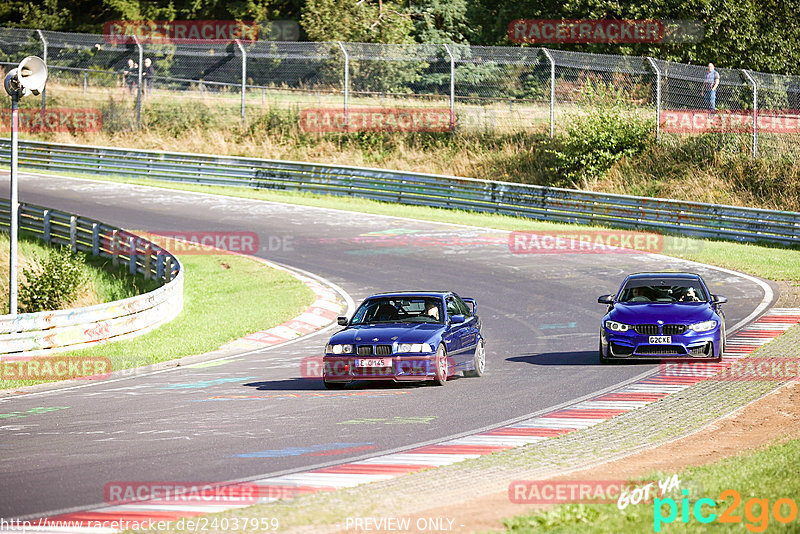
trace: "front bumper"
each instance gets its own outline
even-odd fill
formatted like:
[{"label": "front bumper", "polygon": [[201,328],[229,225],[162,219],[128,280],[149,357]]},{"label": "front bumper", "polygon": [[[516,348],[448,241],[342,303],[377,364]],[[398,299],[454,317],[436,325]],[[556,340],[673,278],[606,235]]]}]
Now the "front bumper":
[{"label": "front bumper", "polygon": [[383,357],[391,360],[391,366],[383,367],[357,367],[355,361],[362,358],[353,355],[341,356],[325,355],[323,359],[323,379],[328,382],[338,382],[347,383],[357,380],[367,380],[405,382],[432,380],[435,376],[435,354],[428,355],[415,355],[403,356],[395,355]]},{"label": "front bumper", "polygon": [[720,333],[719,328],[706,332],[699,333],[689,330],[679,335],[671,335],[671,344],[650,344],[648,335],[638,334],[632,330],[624,333],[607,331],[604,327],[601,331],[601,350],[605,358],[632,359],[688,359],[692,360],[701,359],[714,359],[720,357]]}]

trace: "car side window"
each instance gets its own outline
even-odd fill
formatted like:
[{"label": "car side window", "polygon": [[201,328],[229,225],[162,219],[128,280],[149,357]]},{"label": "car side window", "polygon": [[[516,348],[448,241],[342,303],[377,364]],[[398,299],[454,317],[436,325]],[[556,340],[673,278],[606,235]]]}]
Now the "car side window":
[{"label": "car side window", "polygon": [[461,315],[462,314],[467,318],[471,317],[473,315],[472,314],[469,307],[461,298],[455,296],[456,302],[460,310]]},{"label": "car side window", "polygon": [[447,297],[446,304],[448,317],[452,317],[454,315],[460,314],[461,312],[456,301],[454,297]]}]

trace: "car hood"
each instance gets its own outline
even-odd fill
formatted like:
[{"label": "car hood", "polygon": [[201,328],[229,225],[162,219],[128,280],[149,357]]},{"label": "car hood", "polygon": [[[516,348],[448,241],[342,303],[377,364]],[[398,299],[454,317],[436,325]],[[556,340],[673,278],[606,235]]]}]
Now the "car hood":
[{"label": "car hood", "polygon": [[667,324],[675,323],[680,324],[690,324],[713,319],[715,314],[709,303],[684,304],[653,304],[643,303],[629,304],[617,303],[608,315],[609,319],[630,325],[645,324],[654,324],[660,320]]},{"label": "car hood", "polygon": [[347,344],[370,343],[390,344],[394,342],[403,343],[424,343],[437,336],[444,329],[444,325],[427,323],[413,324],[387,323],[389,324],[351,326],[333,335],[330,339],[329,344]]}]

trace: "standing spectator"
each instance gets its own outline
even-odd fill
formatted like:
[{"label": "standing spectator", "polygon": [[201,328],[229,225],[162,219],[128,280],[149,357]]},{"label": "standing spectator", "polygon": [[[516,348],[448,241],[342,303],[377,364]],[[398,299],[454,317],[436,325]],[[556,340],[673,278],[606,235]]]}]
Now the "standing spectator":
[{"label": "standing spectator", "polygon": [[709,113],[709,115],[715,112],[716,98],[716,91],[720,82],[720,75],[715,69],[713,63],[709,63],[703,86],[703,94],[705,99],[705,103]]},{"label": "standing spectator", "polygon": [[150,58],[145,58],[144,62],[143,81],[143,86],[145,90],[145,96],[149,96],[151,94],[154,80],[155,76],[155,71],[154,67]]},{"label": "standing spectator", "polygon": [[127,62],[127,66],[122,71],[123,83],[123,87],[127,87],[128,94],[134,94],[138,81],[138,65],[130,57]]}]

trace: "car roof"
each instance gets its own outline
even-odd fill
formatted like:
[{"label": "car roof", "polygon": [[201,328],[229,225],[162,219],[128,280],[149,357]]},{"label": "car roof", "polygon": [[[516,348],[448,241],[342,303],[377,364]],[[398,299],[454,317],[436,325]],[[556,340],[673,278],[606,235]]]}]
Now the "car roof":
[{"label": "car roof", "polygon": [[373,294],[368,298],[379,297],[419,297],[438,298],[442,298],[453,293],[450,291],[403,291],[399,292],[386,292]]}]

